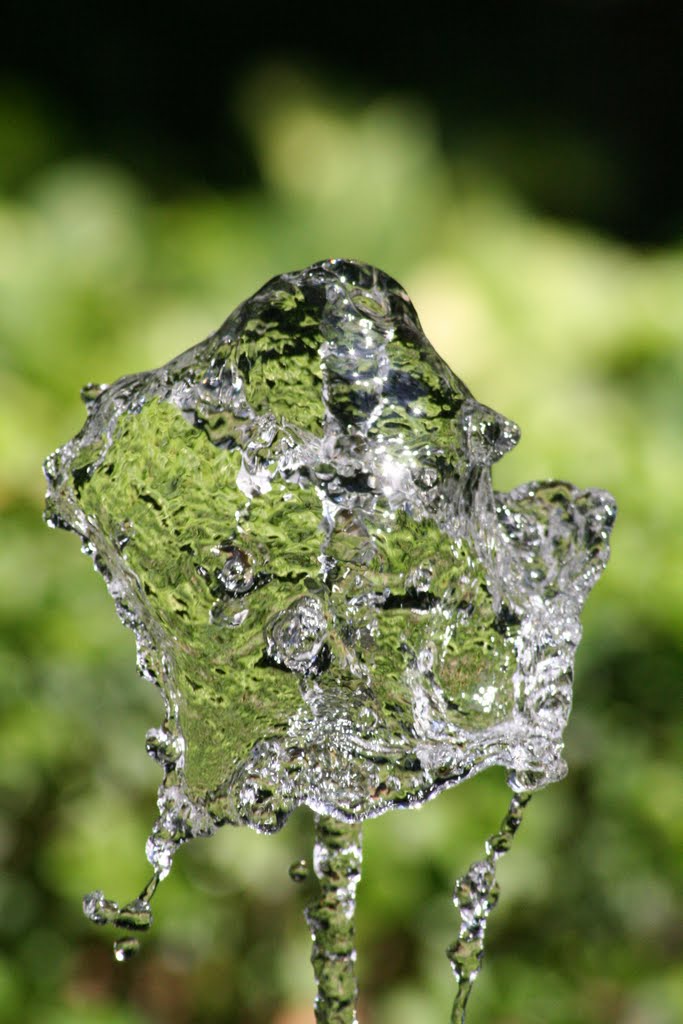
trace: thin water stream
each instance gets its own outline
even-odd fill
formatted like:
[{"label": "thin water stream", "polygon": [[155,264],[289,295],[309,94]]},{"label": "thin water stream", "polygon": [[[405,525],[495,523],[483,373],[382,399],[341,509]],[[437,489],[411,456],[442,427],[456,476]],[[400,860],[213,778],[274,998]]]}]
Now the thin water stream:
[{"label": "thin water stream", "polygon": [[362,862],[362,837],[360,825],[345,823],[324,815],[315,815],[314,871],[319,882],[319,895],[306,909],[306,919],[310,929],[313,943],[311,960],[317,985],[315,1012],[317,1024],[357,1024],[356,1010],[358,993],[356,974],[355,917],[356,888],[360,879]]},{"label": "thin water stream", "polygon": [[513,839],[521,823],[524,810],[531,798],[531,794],[514,794],[499,830],[485,842],[485,858],[472,864],[467,873],[458,880],[454,888],[453,902],[460,915],[461,922],[458,940],[446,950],[458,986],[452,1010],[451,1024],[464,1024],[466,1008],[474,983],[481,969],[484,956],[485,936],[489,915],[498,902],[499,888],[496,876],[496,866],[498,861],[510,848]]},{"label": "thin water stream", "polygon": [[615,507],[609,494],[557,481],[531,482],[504,494],[493,489],[490,467],[520,440],[517,425],[479,402],[430,346],[406,292],[387,275],[362,263],[333,259],[274,279],[240,306],[212,336],[158,369],[83,389],[88,415],[81,432],[46,460],[48,524],[76,532],[112,594],[121,620],[136,633],[139,671],[162,691],[165,719],[148,733],[147,750],[163,769],[156,820],[146,848],[154,877],[145,892],[122,908],[96,891],[83,902],[89,919],[133,932],[116,943],[117,959],[133,955],[138,933],[151,925],[150,898],[181,844],[226,824],[276,832],[302,803],[317,813],[314,867],[322,890],[306,913],[313,937],[318,1022],[354,1021],[356,993],[353,910],[360,865],[360,823],[393,808],[414,806],[492,765],[503,765],[515,797],[507,820],[458,888],[463,923],[459,943],[449,952],[460,987],[460,1018],[481,958],[486,920],[495,900],[494,869],[529,792],[563,777],[562,736],[571,707],[573,658],[580,637],[579,614],[588,593],[605,567]]}]

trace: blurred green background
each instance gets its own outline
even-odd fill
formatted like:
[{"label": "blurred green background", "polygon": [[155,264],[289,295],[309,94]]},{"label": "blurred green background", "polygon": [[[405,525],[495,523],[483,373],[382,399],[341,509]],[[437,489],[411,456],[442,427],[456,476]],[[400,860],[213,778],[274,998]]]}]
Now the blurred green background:
[{"label": "blurred green background", "polygon": [[[569,778],[535,797],[512,852],[501,865],[502,900],[491,918],[486,964],[471,1001],[470,1024],[677,1024],[683,1017],[683,702],[683,207],[679,120],[683,101],[675,4],[620,2],[509,5],[488,0],[474,11],[458,5],[436,23],[391,13],[294,7],[272,15],[216,9],[177,22],[147,9],[128,22],[118,13],[33,6],[6,16],[0,98],[0,1021],[48,1024],[311,1024],[313,989],[303,908],[308,893],[288,880],[287,865],[311,852],[311,815],[301,810],[275,838],[229,829],[183,849],[155,900],[156,925],[134,962],[114,963],[110,936],[81,917],[80,896],[95,887],[126,901],[147,881],[144,842],[154,817],[159,769],[144,755],[144,731],[161,720],[161,700],[135,673],[133,641],[73,536],[50,533],[42,523],[42,460],[82,425],[78,387],[158,365],[208,334],[269,276],[339,254],[375,263],[404,283],[434,344],[478,398],[521,424],[523,441],[496,469],[496,487],[552,476],[611,490],[620,504],[610,566],[587,605],[566,749]],[[454,988],[444,951],[459,929],[450,889],[502,818],[508,800],[502,772],[490,771],[415,811],[391,813],[365,827],[365,867],[358,908],[361,1024],[435,1024],[446,1020]]]}]

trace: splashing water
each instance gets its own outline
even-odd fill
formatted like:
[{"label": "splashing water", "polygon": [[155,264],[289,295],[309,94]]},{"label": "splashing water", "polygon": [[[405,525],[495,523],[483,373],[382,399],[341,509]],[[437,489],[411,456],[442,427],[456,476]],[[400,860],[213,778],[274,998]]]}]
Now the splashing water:
[{"label": "splashing water", "polygon": [[[82,390],[89,414],[82,431],[47,460],[47,522],[77,532],[137,640],[139,670],[164,694],[165,720],[147,734],[147,751],[163,767],[156,822],[146,848],[154,874],[144,894],[123,908],[94,892],[83,903],[90,920],[139,931],[151,923],[149,900],[180,844],[229,823],[272,833],[303,803],[318,815],[314,870],[321,884],[320,902],[309,908],[320,1021],[354,1021],[353,905],[360,868],[360,822],[394,807],[416,805],[491,765],[504,766],[512,790],[523,795],[565,775],[561,738],[571,708],[573,656],[581,634],[577,615],[605,565],[615,508],[610,495],[561,482],[531,483],[504,494],[493,491],[490,466],[519,441],[516,425],[478,402],[433,350],[403,289],[383,273],[358,262],[332,260],[274,279],[238,308],[214,335],[159,369]],[[481,912],[458,897],[463,922],[459,947],[450,953],[461,990],[470,989],[481,955],[484,926],[494,900],[493,867],[514,829],[505,826],[460,886],[463,892],[482,889]],[[133,955],[135,938],[118,940],[117,959]]]}]

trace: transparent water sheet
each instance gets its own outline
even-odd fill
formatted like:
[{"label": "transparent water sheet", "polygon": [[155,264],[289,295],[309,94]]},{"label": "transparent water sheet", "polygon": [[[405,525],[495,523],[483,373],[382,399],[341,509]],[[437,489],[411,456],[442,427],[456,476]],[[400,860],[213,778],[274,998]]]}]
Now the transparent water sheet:
[{"label": "transparent water sheet", "polygon": [[573,656],[580,637],[579,612],[606,562],[615,506],[610,494],[557,481],[527,483],[505,494],[493,491],[490,466],[520,440],[517,425],[478,402],[432,348],[405,291],[383,272],[355,261],[331,260],[275,278],[240,306],[211,337],[158,369],[83,389],[89,415],[81,432],[47,459],[47,522],[74,531],[106,581],[122,621],[136,633],[139,671],[162,690],[165,720],[147,734],[147,749],[163,768],[156,821],[146,849],[154,872],[153,887],[124,909],[92,893],[86,908],[95,921],[103,900],[115,918],[137,911],[168,871],[179,844],[229,823],[274,832],[301,803],[340,822],[357,823],[397,806],[412,806],[492,765],[504,766],[512,790],[523,794],[563,777],[562,736],[571,708]]}]

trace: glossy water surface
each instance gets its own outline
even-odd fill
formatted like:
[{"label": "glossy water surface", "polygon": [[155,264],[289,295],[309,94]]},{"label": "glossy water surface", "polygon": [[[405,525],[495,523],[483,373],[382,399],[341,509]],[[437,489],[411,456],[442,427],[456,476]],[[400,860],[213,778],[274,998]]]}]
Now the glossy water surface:
[{"label": "glossy water surface", "polygon": [[[84,902],[89,918],[135,930],[148,926],[148,899],[181,843],[229,823],[274,832],[301,803],[311,807],[321,819],[356,825],[395,806],[413,806],[491,765],[504,765],[513,791],[525,793],[563,777],[562,736],[571,706],[573,656],[580,637],[579,611],[605,564],[615,508],[610,495],[557,481],[525,484],[506,494],[493,491],[490,466],[519,441],[518,426],[477,401],[432,348],[403,289],[384,273],[359,262],[332,260],[273,279],[236,310],[214,335],[160,368],[82,391],[89,413],[82,431],[47,460],[47,522],[77,532],[113,595],[121,620],[136,633],[140,673],[161,688],[166,719],[147,735],[147,749],[163,768],[158,817],[146,849],[155,874],[149,889],[124,909],[94,892]],[[122,960],[135,950],[127,938],[116,950]]]}]

